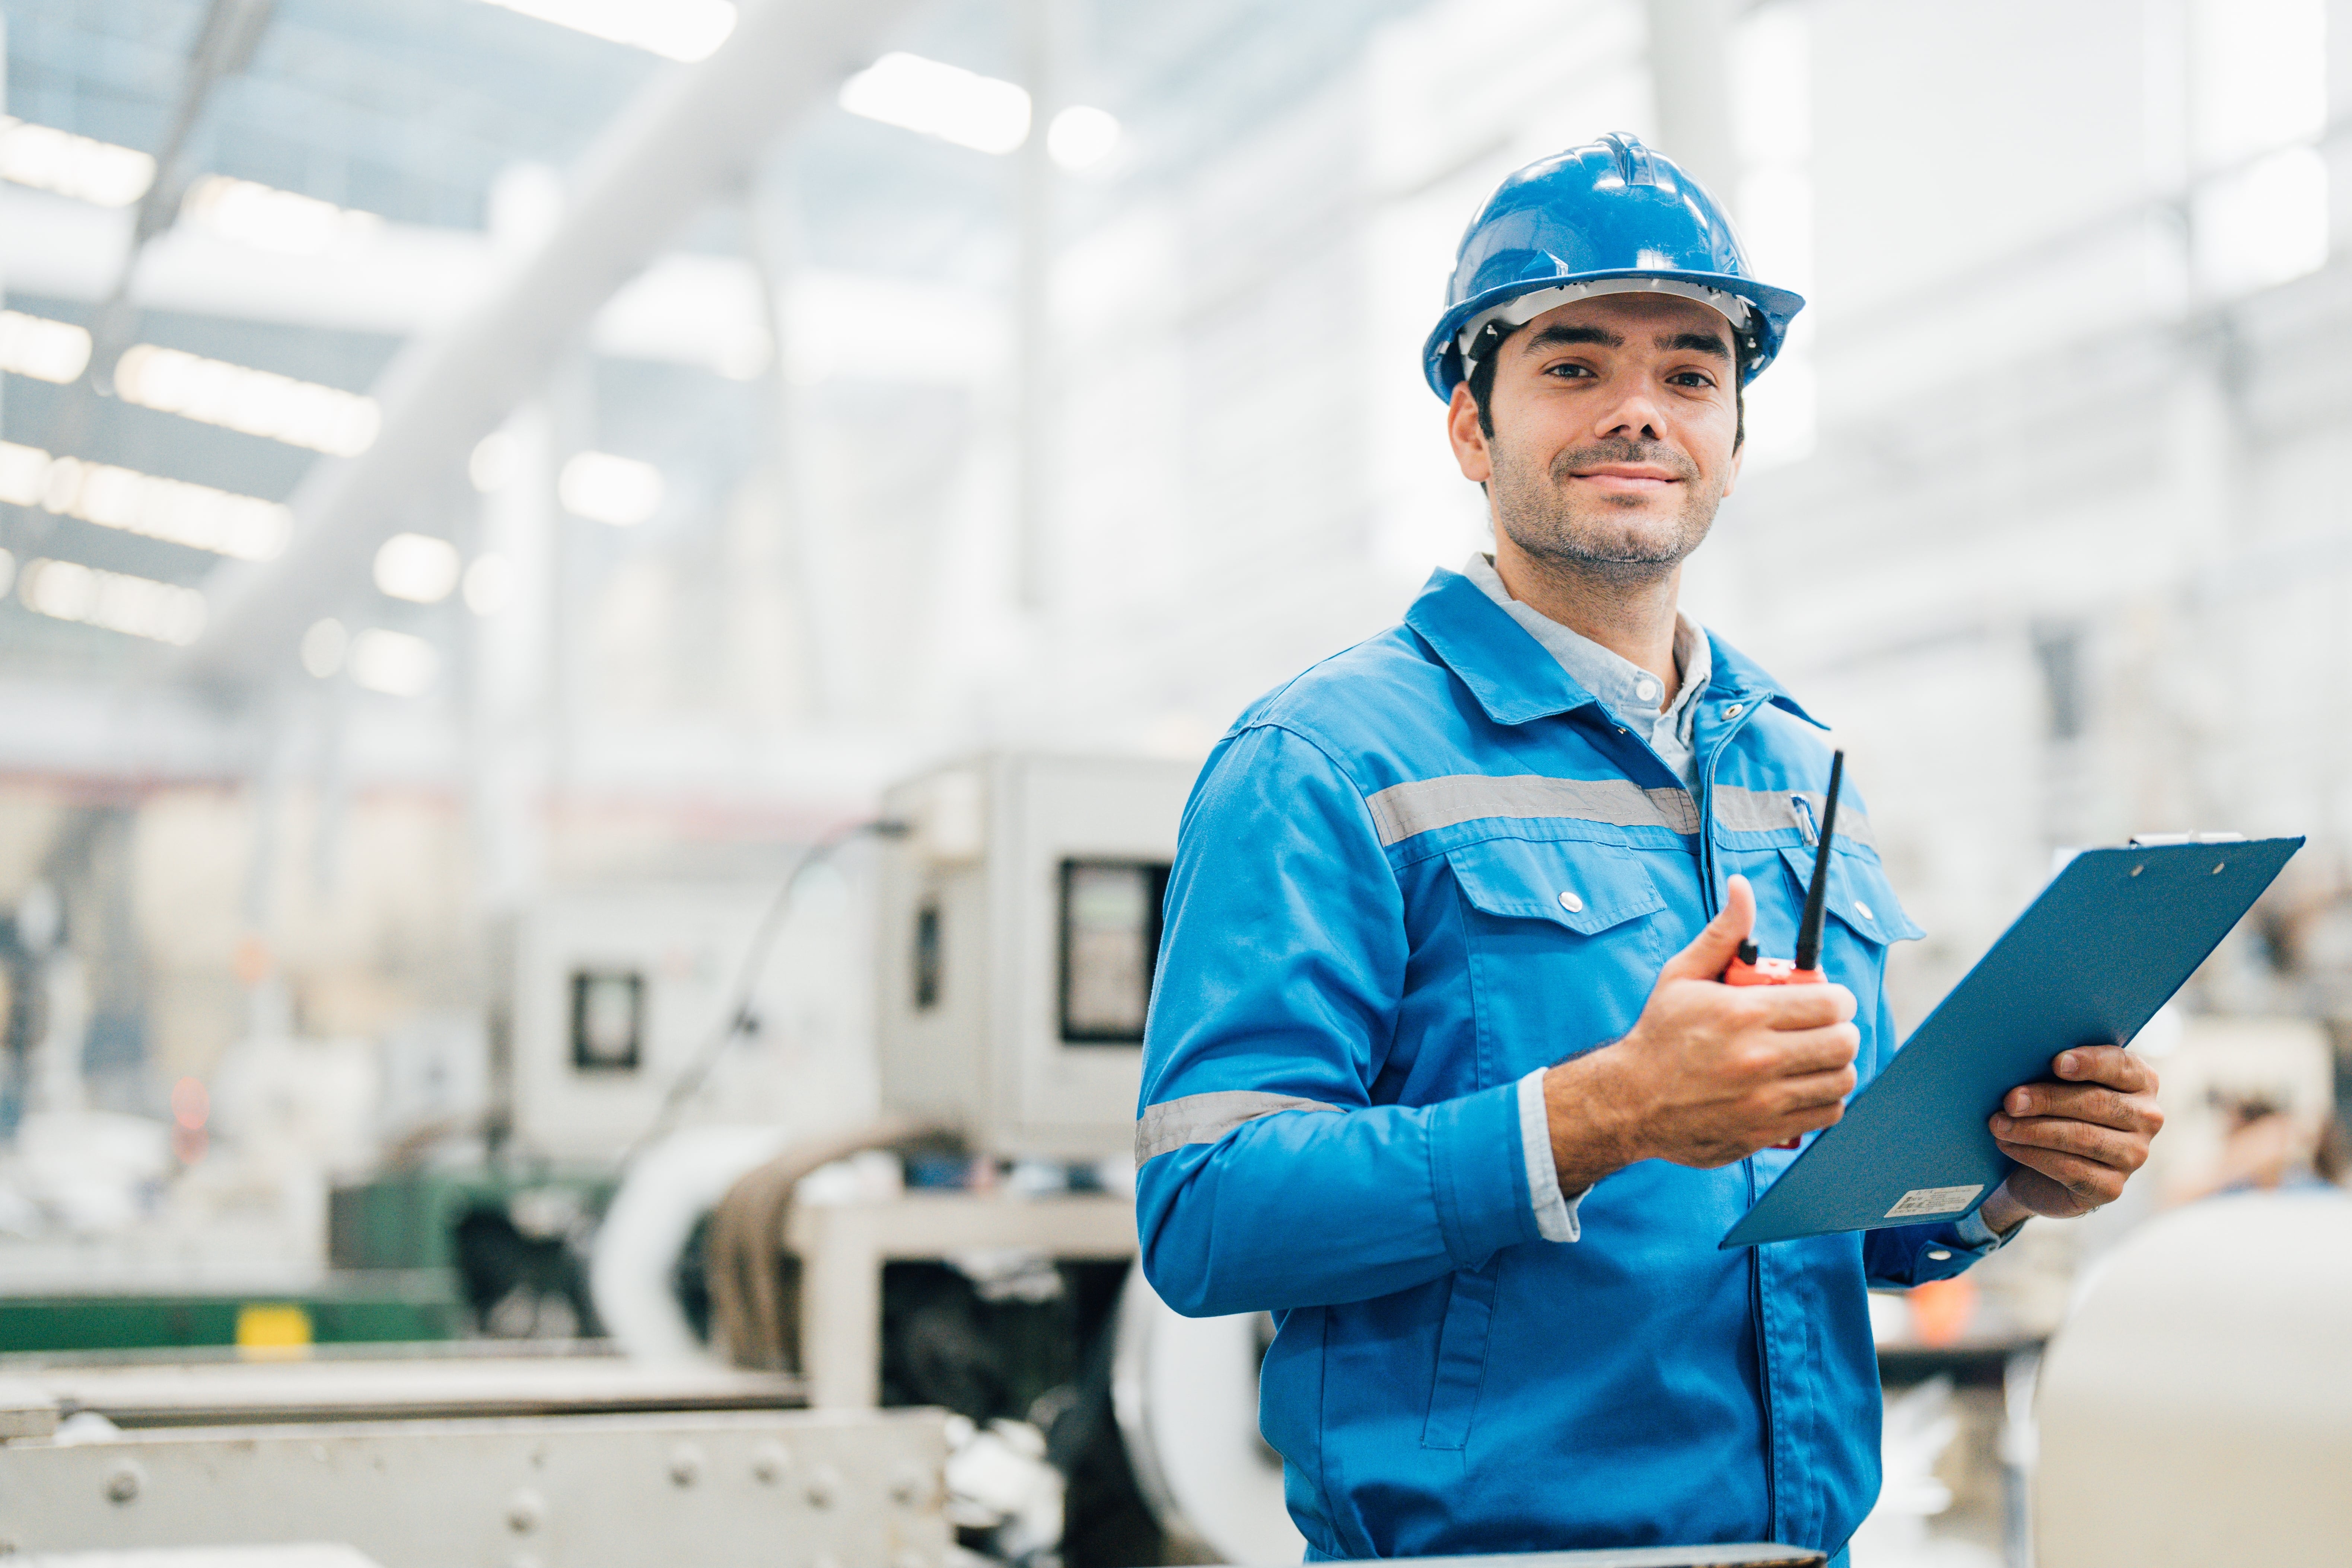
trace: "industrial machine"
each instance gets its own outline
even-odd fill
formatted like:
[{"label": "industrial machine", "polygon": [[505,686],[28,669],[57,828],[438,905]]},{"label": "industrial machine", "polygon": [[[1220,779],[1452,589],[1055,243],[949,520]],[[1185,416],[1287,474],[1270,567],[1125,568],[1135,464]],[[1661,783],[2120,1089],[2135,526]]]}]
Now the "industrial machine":
[{"label": "industrial machine", "polygon": [[1124,1156],[1131,1145],[1144,1025],[1160,933],[1160,911],[1183,803],[1198,766],[1163,759],[997,754],[947,767],[888,792],[884,811],[912,829],[887,846],[878,891],[877,1024],[883,1098],[888,1110],[961,1130],[977,1149],[1011,1156],[1089,1161]]},{"label": "industrial machine", "polygon": [[[478,1082],[435,1037],[407,1043],[390,1074],[431,1114],[398,1164],[332,1193],[328,1239],[338,1278],[451,1280],[471,1317],[437,1333],[616,1334],[645,1376],[751,1379],[740,1387],[622,1391],[576,1347],[495,1399],[429,1355],[383,1365],[372,1384],[309,1380],[315,1396],[221,1391],[123,1432],[33,1426],[0,1453],[0,1508],[20,1549],[329,1540],[384,1563],[518,1554],[565,1565],[613,1560],[633,1528],[712,1563],[779,1529],[843,1562],[937,1563],[953,1525],[966,1549],[1076,1567],[1159,1561],[1168,1548],[1297,1558],[1275,1461],[1249,1427],[1260,1339],[1253,1319],[1209,1325],[1206,1353],[1130,1270],[1135,1237],[1125,1178],[1165,891],[1192,764],[1163,760],[996,753],[943,767],[887,793],[859,870],[810,900],[806,872],[852,836],[826,843],[786,885],[656,885],[557,892],[513,927],[505,1001]],[[783,1282],[793,1350],[737,1373],[711,1366],[699,1288],[723,1204],[771,1166],[788,1173],[754,1270]],[[309,1464],[321,1482],[259,1536],[235,1531]],[[406,1476],[445,1500],[425,1520],[391,1503],[383,1476]],[[872,1110],[875,1084],[892,1134],[862,1156],[844,1122]],[[799,1179],[831,1161],[889,1177],[878,1187]],[[1228,1450],[1240,1460],[1244,1496],[1213,1498]],[[400,1410],[393,1384],[449,1395]],[[912,1136],[942,1152],[901,1163]],[[1214,1386],[1209,1408],[1175,1396]]]},{"label": "industrial machine", "polygon": [[[765,1045],[782,898],[770,885],[738,883],[624,885],[556,891],[530,908],[513,926],[500,1017],[482,1095],[447,1107],[439,1127],[483,1133],[483,1159],[453,1166],[420,1159],[337,1187],[330,1204],[330,1262],[337,1270],[455,1272],[474,1330],[512,1337],[566,1337],[607,1330],[591,1303],[584,1246],[614,1194],[623,1161],[702,1092],[722,1104],[729,1122],[773,1126],[772,1144],[789,1134],[795,1109],[829,1099],[824,1077],[852,1055],[827,1037],[787,1066]],[[387,1058],[388,1079],[466,1079],[404,1041]]]},{"label": "industrial machine", "polygon": [[[720,1566],[772,1563],[785,1542],[795,1561],[938,1568],[950,1553],[940,1482],[946,1419],[936,1410],[838,1415],[734,1407],[709,1384],[665,1392],[626,1376],[581,1379],[456,1376],[412,1364],[354,1400],[351,1373],[322,1366],[312,1375],[255,1389],[250,1375],[215,1380],[195,1400],[149,1373],[144,1405],[131,1416],[102,1376],[0,1385],[0,1553],[123,1553],[97,1560],[150,1562],[148,1552],[333,1542],[379,1568],[446,1568],[452,1563],[547,1563],[580,1568],[671,1561]],[[235,1562],[226,1551],[190,1561]],[[533,1413],[470,1415],[474,1407]]]},{"label": "industrial machine", "polygon": [[2035,1561],[2045,1568],[2188,1568],[2192,1564],[2343,1561],[2352,1530],[2352,1196],[2316,1184],[2301,1192],[2252,1193],[2207,1199],[2145,1225],[2099,1262],[2042,1361],[2037,1391],[2038,1453],[2034,1479]]},{"label": "industrial machine", "polygon": [[[542,1158],[612,1162],[648,1132],[681,1076],[692,1073],[718,1030],[753,1039],[763,1026],[756,974],[748,998],[736,998],[753,951],[777,892],[756,882],[710,885],[652,884],[562,891],[540,900],[518,924],[511,968],[508,1079],[511,1138],[520,1148]],[[774,1094],[737,1114],[747,1121],[775,1107]]]}]

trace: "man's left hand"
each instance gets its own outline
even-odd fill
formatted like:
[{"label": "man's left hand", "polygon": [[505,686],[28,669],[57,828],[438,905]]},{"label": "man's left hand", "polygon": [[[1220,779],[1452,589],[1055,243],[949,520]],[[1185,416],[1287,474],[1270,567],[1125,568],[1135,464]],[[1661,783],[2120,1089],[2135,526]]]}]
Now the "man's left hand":
[{"label": "man's left hand", "polygon": [[2031,1215],[2073,1218],[2115,1201],[2128,1177],[2147,1160],[2150,1141],[2164,1122],[2157,1103],[2158,1074],[2143,1061],[2118,1047],[2080,1047],[2061,1053],[2052,1064],[2056,1081],[2020,1085],[2005,1097],[2001,1109],[1990,1119],[1990,1127],[2001,1152],[2021,1163],[1979,1211],[1990,1229],[2004,1234]]}]

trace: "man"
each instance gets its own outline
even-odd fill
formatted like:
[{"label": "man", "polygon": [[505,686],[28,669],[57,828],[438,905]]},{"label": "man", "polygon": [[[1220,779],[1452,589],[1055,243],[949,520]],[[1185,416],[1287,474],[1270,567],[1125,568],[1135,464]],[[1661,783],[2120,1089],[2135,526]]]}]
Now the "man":
[{"label": "man", "polygon": [[2008,1098],[1991,1130],[2018,1166],[1973,1215],[1725,1252],[1717,1243],[1792,1157],[1776,1145],[1826,1127],[1897,1046],[1882,982],[1887,943],[1917,936],[1880,868],[1859,794],[1848,788],[1836,819],[1822,984],[1753,990],[1718,984],[1741,939],[1789,954],[1812,856],[1829,756],[1803,710],[1764,671],[1677,614],[1678,576],[1738,475],[1744,381],[1767,368],[1801,300],[1753,281],[1724,212],[1670,159],[1614,134],[1513,174],[1472,223],[1426,363],[1462,474],[1486,489],[1495,553],[1433,575],[1401,626],[1318,666],[1248,709],[1213,754],[1186,811],[1149,1034],[1137,1150],[1142,1258],[1157,1290],[1188,1314],[1274,1310],[1280,1328],[1262,1371],[1262,1420],[1313,1558],[1349,1558],[1769,1539],[1840,1552],[1878,1489],[1878,1382],[1864,1290],[1957,1275],[2032,1215],[2073,1215],[2113,1199],[2158,1127],[2153,1074],[2117,1047],[2077,1047]]}]

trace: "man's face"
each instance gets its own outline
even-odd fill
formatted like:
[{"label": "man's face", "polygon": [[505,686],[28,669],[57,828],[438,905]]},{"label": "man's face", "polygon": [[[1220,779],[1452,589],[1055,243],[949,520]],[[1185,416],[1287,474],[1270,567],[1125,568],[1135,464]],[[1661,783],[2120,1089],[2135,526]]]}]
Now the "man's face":
[{"label": "man's face", "polygon": [[1626,582],[1651,581],[1670,573],[1703,541],[1738,470],[1736,363],[1729,324],[1708,307],[1674,295],[1612,294],[1561,305],[1517,330],[1499,345],[1489,408],[1493,436],[1483,431],[1466,385],[1455,388],[1448,429],[1464,476],[1486,484],[1496,529],[1537,562]]}]

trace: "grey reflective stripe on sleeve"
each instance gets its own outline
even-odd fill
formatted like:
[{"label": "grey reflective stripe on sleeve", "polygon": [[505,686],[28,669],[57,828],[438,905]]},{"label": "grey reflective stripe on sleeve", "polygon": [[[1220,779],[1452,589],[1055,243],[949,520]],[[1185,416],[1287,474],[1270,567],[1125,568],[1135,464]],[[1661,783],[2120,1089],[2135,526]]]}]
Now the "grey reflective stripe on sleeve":
[{"label": "grey reflective stripe on sleeve", "polygon": [[1696,832],[1696,808],[1688,793],[1677,788],[1644,788],[1623,779],[1579,780],[1534,775],[1496,776],[1464,774],[1395,784],[1366,797],[1382,845],[1392,845],[1421,833],[1483,818],[1570,818],[1620,826],[1661,826],[1684,835]]},{"label": "grey reflective stripe on sleeve", "polygon": [[[1824,795],[1817,792],[1759,791],[1729,786],[1717,786],[1712,795],[1712,813],[1718,826],[1736,832],[1774,832],[1797,827],[1810,837],[1826,803]],[[1866,815],[1842,801],[1834,828],[1835,835],[1860,846],[1875,847]],[[1801,816],[1792,803],[1801,793],[1811,807],[1811,820]]]},{"label": "grey reflective stripe on sleeve", "polygon": [[1228,1090],[1192,1094],[1149,1107],[1136,1124],[1134,1159],[1139,1166],[1155,1156],[1189,1144],[1213,1142],[1248,1121],[1282,1110],[1297,1110],[1337,1112],[1342,1108],[1309,1100],[1262,1091]]}]

